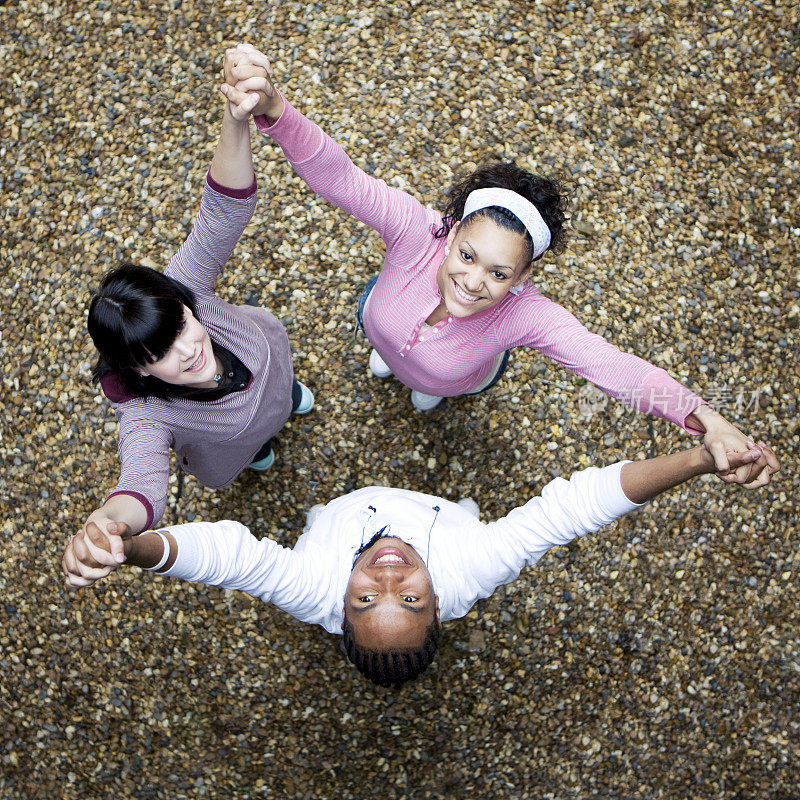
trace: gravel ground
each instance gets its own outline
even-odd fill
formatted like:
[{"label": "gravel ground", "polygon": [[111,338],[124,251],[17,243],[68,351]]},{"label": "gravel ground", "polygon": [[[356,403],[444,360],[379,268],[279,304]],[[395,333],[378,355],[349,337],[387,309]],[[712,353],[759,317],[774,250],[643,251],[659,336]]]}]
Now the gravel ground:
[{"label": "gravel ground", "polygon": [[[2,540],[0,628],[0,798],[676,798],[796,798],[800,733],[798,477],[798,104],[800,13],[793,2],[595,2],[485,0],[239,4],[160,0],[152,3],[0,2],[3,119],[0,182],[4,197],[2,254]],[[767,490],[749,493],[707,479],[671,493],[604,533],[548,555],[534,570],[447,629],[442,652],[429,675],[400,692],[372,688],[345,663],[336,639],[244,596],[123,569],[94,590],[71,593],[62,583],[58,563],[63,546],[117,475],[114,416],[88,380],[93,355],[85,330],[86,300],[103,271],[123,258],[162,267],[188,231],[217,135],[222,100],[216,92],[223,48],[241,38],[262,46],[273,59],[280,86],[371,172],[439,207],[451,176],[492,154],[504,154],[533,169],[566,174],[575,188],[570,249],[534,277],[544,292],[574,310],[591,328],[670,371],[779,451],[785,469]],[[278,464],[266,475],[244,474],[228,491],[205,491],[190,478],[166,520],[236,517],[257,532],[293,544],[309,505],[372,482],[479,500],[486,519],[523,502],[555,474],[688,445],[688,435],[612,403],[602,404],[570,374],[532,353],[515,352],[506,377],[489,395],[447,402],[426,416],[413,412],[405,388],[366,374],[367,345],[353,338],[353,305],[360,287],[380,266],[383,250],[377,236],[309,194],[268,141],[255,142],[260,205],[219,286],[224,298],[266,304],[284,320],[295,347],[297,375],[317,391],[317,410],[292,421],[278,443]]]}]

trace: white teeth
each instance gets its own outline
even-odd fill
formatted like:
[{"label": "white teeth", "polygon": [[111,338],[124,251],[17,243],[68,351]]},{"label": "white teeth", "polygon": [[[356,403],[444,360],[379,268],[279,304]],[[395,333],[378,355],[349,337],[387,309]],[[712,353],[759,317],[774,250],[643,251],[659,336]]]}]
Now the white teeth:
[{"label": "white teeth", "polygon": [[387,554],[382,556],[374,562],[376,565],[391,564],[405,564],[405,561],[400,557],[394,554]]},{"label": "white teeth", "polygon": [[465,302],[475,302],[481,298],[467,294],[456,282],[453,283],[456,295]]}]

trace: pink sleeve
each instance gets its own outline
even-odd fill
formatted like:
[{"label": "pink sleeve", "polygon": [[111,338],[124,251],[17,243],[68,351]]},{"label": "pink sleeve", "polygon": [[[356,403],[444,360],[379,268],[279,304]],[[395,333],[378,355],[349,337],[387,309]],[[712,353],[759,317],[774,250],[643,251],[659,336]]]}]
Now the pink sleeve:
[{"label": "pink sleeve", "polygon": [[213,293],[217,278],[254,213],[257,198],[255,177],[250,188],[242,190],[230,189],[217,183],[208,174],[199,210],[190,234],[169,262],[166,274],[191,289],[198,296]]},{"label": "pink sleeve", "polygon": [[264,116],[254,118],[258,129],[278,143],[295,170],[314,192],[377,231],[381,236],[396,263],[418,263],[421,250],[430,245],[432,225],[441,224],[438,216],[410,195],[368,175],[354,164],[342,148],[316,125],[300,113],[284,97],[284,112],[271,127]]},{"label": "pink sleeve", "polygon": [[525,307],[524,314],[528,323],[527,332],[517,343],[533,347],[597,386],[608,395],[639,410],[672,421],[694,435],[702,431],[686,427],[685,420],[699,406],[706,403],[700,397],[681,385],[665,371],[636,356],[623,352],[600,336],[589,331],[567,310],[550,300],[541,297]]}]

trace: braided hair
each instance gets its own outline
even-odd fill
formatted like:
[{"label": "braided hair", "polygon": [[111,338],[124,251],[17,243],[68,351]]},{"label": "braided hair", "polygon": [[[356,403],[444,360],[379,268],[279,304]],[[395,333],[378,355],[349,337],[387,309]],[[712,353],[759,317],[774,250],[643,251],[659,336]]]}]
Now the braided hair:
[{"label": "braided hair", "polygon": [[[464,208],[467,198],[472,191],[483,188],[504,188],[515,192],[530,201],[540,213],[550,231],[551,241],[548,249],[557,254],[564,250],[566,239],[565,223],[569,197],[567,187],[557,178],[535,176],[512,163],[497,160],[487,163],[447,190],[448,202],[443,214],[442,226],[434,232],[435,238],[445,238],[456,222],[462,220]],[[530,235],[520,220],[510,211],[504,208],[492,206],[475,211],[468,218],[475,216],[486,216],[501,227],[524,235],[528,248],[528,259],[532,260],[534,249]]]},{"label": "braided hair", "polygon": [[345,612],[343,624],[343,645],[348,658],[362,674],[374,683],[386,687],[400,688],[404,683],[414,680],[427,669],[432,662],[438,649],[441,626],[436,616],[428,627],[422,645],[416,648],[378,650],[361,647],[355,641],[353,627]]}]

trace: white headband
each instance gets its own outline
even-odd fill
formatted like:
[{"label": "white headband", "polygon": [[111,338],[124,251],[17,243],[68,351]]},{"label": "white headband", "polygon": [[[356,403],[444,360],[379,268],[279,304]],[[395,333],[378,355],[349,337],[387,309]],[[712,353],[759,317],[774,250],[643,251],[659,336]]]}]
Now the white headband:
[{"label": "white headband", "polygon": [[500,188],[491,187],[474,190],[468,196],[464,207],[463,218],[474,212],[487,207],[496,206],[507,209],[517,217],[531,235],[534,247],[534,258],[538,257],[546,251],[551,241],[550,231],[537,208],[529,201],[519,194],[511,190]]}]

